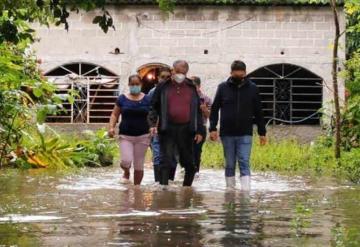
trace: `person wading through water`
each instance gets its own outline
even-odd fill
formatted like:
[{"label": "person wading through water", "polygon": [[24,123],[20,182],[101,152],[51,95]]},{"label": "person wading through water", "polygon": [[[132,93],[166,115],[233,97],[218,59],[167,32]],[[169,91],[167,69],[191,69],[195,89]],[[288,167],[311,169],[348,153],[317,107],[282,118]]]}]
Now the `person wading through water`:
[{"label": "person wading through water", "polygon": [[257,86],[250,80],[246,76],[246,66],[244,62],[236,60],[231,64],[231,75],[226,82],[219,84],[212,106],[210,117],[210,139],[214,141],[218,140],[218,135],[217,126],[220,112],[220,134],[224,152],[226,166],[225,170],[226,184],[227,188],[235,188],[236,183],[235,174],[236,163],[238,163],[240,168],[240,174],[241,190],[250,191],[250,166],[249,162],[252,144],[253,125],[253,121],[255,121],[260,139],[260,145],[266,145],[266,131],[259,93]]},{"label": "person wading through water", "polygon": [[186,78],[189,68],[188,62],[182,60],[174,61],[173,68],[173,74],[170,79],[158,85],[155,90],[152,100],[149,116],[150,133],[154,135],[158,133],[162,155],[160,166],[160,185],[168,185],[169,175],[175,153],[178,152],[179,156],[180,165],[185,168],[185,173],[183,186],[191,186],[193,182],[196,170],[193,158],[193,144],[194,140],[199,144],[203,139],[203,130],[202,115],[200,107],[200,99],[195,86],[191,80]]},{"label": "person wading through water", "polygon": [[[160,144],[159,139],[157,134],[156,134],[152,136],[151,141],[151,147],[153,155],[153,160],[154,178],[155,182],[160,182],[160,163],[162,155],[161,156]],[[158,85],[165,82],[171,78],[171,76],[172,72],[170,68],[166,67],[163,67],[159,69],[158,84],[153,88],[149,91],[148,96],[149,96],[151,100],[153,96],[157,85]],[[173,160],[171,168],[170,167],[169,179],[173,181],[175,180],[175,176],[177,164],[177,160],[175,156],[171,159]]]},{"label": "person wading through water", "polygon": [[142,86],[141,78],[137,75],[133,75],[129,77],[129,94],[121,94],[118,98],[110,119],[109,128],[109,137],[115,137],[115,127],[120,115],[122,116],[119,128],[121,159],[120,165],[124,172],[123,177],[123,182],[127,183],[130,178],[130,169],[133,164],[134,170],[134,185],[140,185],[144,174],[144,165],[145,155],[150,143],[149,124],[148,126],[147,119],[148,113],[150,109],[150,99],[148,96],[141,92]]}]

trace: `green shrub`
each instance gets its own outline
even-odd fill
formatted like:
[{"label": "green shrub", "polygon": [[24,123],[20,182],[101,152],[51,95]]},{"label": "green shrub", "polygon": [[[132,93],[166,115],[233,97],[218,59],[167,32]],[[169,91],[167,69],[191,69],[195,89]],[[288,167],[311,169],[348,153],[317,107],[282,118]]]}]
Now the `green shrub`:
[{"label": "green shrub", "polygon": [[352,148],[356,147],[360,147],[360,94],[349,99],[347,106],[343,114],[342,119],[343,117],[342,126],[342,145],[346,150],[350,150]]},{"label": "green shrub", "polygon": [[75,136],[69,136],[64,134],[60,135],[55,132],[50,132],[48,127],[44,134],[37,132],[28,132],[24,135],[19,144],[19,157],[12,163],[16,166],[22,168],[51,168],[59,170],[65,170],[71,167],[96,166],[108,166],[113,164],[118,155],[118,147],[116,141],[108,137],[105,129],[101,129],[95,132],[85,130],[84,135]]},{"label": "green shrub", "polygon": [[219,142],[210,142],[210,141],[204,143],[202,157],[202,166],[206,167],[207,168],[223,168],[224,166],[224,158],[222,146]]},{"label": "green shrub", "polygon": [[360,183],[360,148],[355,148],[348,152],[343,152],[339,166],[339,169],[341,173],[343,173],[346,178],[354,183]]},{"label": "green shrub", "polygon": [[81,150],[82,152],[86,152],[88,155],[89,161],[84,164],[90,166],[108,166],[114,164],[114,159],[119,157],[119,149],[117,144],[115,140],[108,137],[107,131],[103,128],[95,132],[88,130],[84,132],[84,139],[79,139],[77,145]]},{"label": "green shrub", "polygon": [[[360,183],[360,148],[354,148],[349,151],[343,151],[341,160],[336,160],[334,156],[334,150],[332,142],[332,137],[327,137],[323,136],[311,144],[301,144],[294,140],[285,140],[277,141],[271,138],[266,146],[260,146],[258,142],[258,138],[254,136],[254,144],[252,149],[251,162],[251,166],[254,171],[273,171],[281,173],[320,176],[320,175],[333,176],[347,179],[355,183]],[[202,159],[202,167],[209,168],[224,168],[224,161],[222,145],[218,142],[206,142],[204,145]]]},{"label": "green shrub", "polygon": [[308,157],[309,145],[302,145],[298,143],[294,140],[287,140],[277,141],[270,139],[268,144],[264,146],[260,146],[256,138],[254,138],[255,142],[252,150],[251,165],[254,170],[265,171],[271,170],[272,171],[280,171],[295,172],[304,169],[304,166],[307,166],[308,162],[305,162],[310,158]]}]

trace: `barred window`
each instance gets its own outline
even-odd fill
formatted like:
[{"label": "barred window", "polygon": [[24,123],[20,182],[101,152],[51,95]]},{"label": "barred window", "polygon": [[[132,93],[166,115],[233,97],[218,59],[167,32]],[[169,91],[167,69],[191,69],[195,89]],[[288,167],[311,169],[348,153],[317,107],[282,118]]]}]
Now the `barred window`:
[{"label": "barred window", "polygon": [[[251,80],[257,84],[260,92],[264,114],[267,121],[273,118],[281,119],[292,123],[289,124],[301,124],[316,125],[320,123],[320,113],[316,114],[322,106],[323,88],[323,79],[306,69],[295,65],[283,63],[284,64],[273,64],[262,67],[254,71],[248,75]],[[299,121],[312,115],[314,116],[300,123]],[[272,121],[276,124],[283,123],[279,121]]]},{"label": "barred window", "polygon": [[[119,94],[119,77],[114,73],[105,68],[95,64],[80,62],[61,65],[51,70],[44,75],[57,86],[57,94],[64,96],[63,108],[55,115],[48,116],[47,121],[50,122],[75,123],[104,123],[108,122],[117,97]],[[66,94],[67,96],[71,90],[77,93],[73,105],[66,99]]]}]

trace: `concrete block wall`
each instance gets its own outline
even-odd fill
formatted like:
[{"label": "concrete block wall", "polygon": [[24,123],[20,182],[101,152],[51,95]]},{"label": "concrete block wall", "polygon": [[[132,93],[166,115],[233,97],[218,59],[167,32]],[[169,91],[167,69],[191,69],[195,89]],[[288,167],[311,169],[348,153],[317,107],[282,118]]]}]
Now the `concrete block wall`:
[{"label": "concrete block wall", "polygon": [[[101,11],[96,11],[70,15],[70,32],[64,31],[62,27],[53,27],[35,26],[40,42],[33,45],[38,55],[43,60],[42,69],[46,71],[65,63],[82,61],[90,62],[101,65],[117,74],[121,77],[122,89],[126,90],[127,78],[130,74],[135,73],[139,67],[147,63],[158,62],[170,65],[177,59],[184,59],[190,62],[190,70],[189,75],[199,75],[204,82],[204,90],[213,97],[216,89],[216,85],[228,77],[231,62],[236,59],[242,59],[247,63],[249,72],[266,65],[278,63],[289,63],[301,66],[313,72],[323,78],[327,86],[324,86],[324,102],[331,98],[331,46],[333,42],[334,31],[332,15],[330,7],[293,7],[199,6],[177,7],[174,13],[167,16],[160,12],[156,6],[112,6],[109,11],[114,18],[116,29],[104,34],[97,25],[92,24],[92,18]],[[116,55],[110,54],[117,46],[124,54]],[[340,50],[340,56],[343,60],[345,56],[344,50]],[[343,83],[339,92],[343,95],[344,89]],[[341,22],[344,27],[344,17],[341,13]],[[204,54],[204,50],[208,50],[208,54]]]}]

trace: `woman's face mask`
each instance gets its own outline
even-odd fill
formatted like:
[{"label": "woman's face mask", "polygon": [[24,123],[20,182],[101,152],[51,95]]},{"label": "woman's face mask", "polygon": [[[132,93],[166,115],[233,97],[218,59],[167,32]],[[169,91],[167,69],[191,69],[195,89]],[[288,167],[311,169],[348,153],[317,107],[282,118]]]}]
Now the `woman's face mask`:
[{"label": "woman's face mask", "polygon": [[174,74],[173,79],[178,83],[182,83],[185,79],[186,78],[184,74],[179,73],[175,73],[177,74]]},{"label": "woman's face mask", "polygon": [[131,85],[130,87],[129,85],[130,94],[135,95],[140,94],[141,92],[141,86],[139,85]]}]

